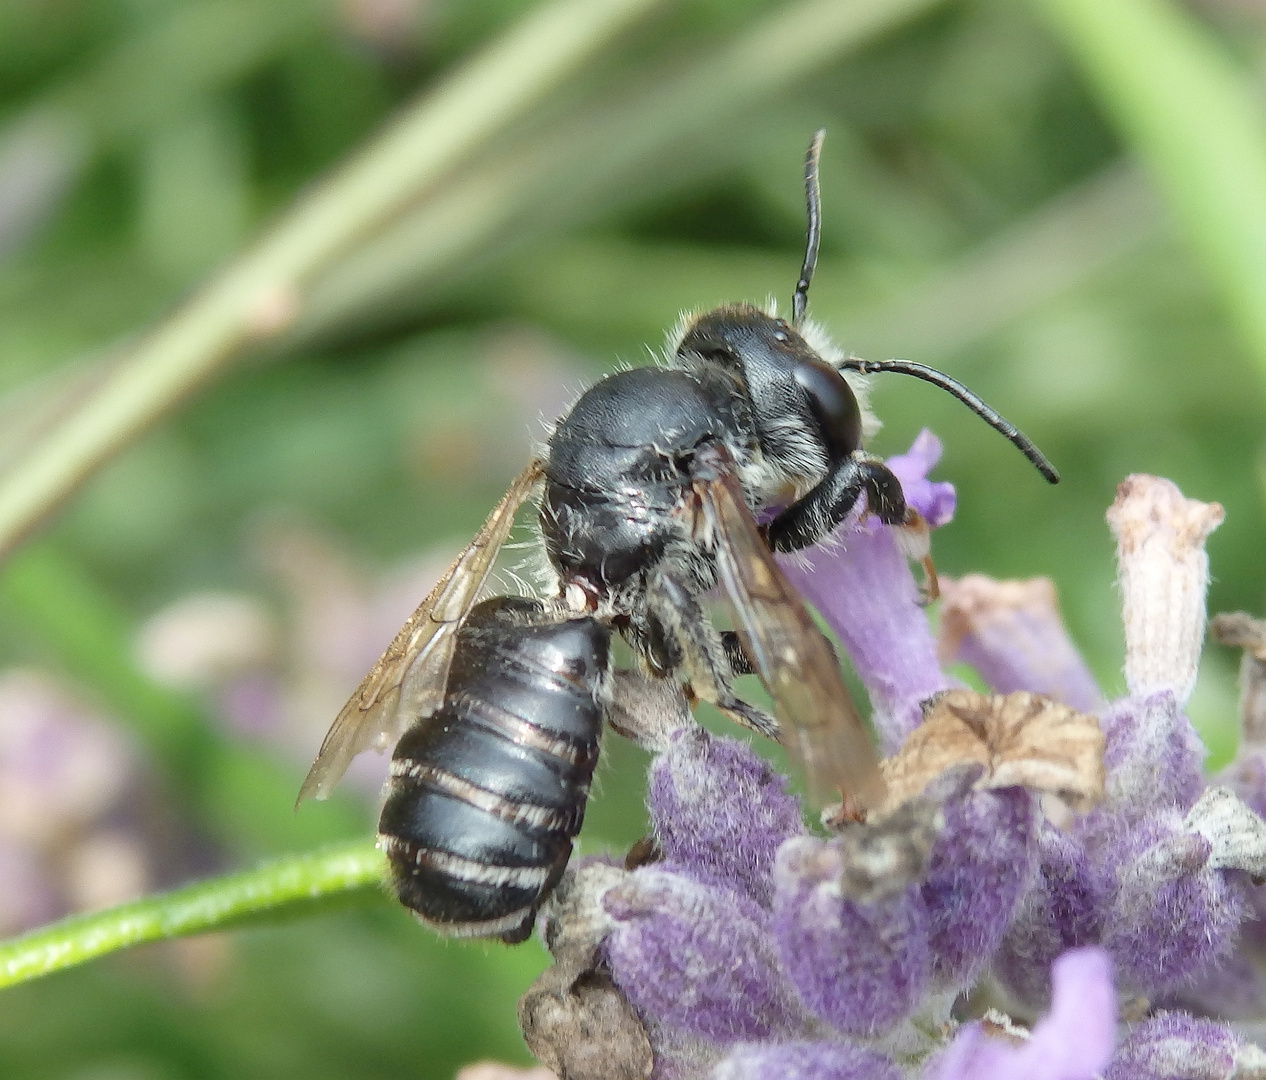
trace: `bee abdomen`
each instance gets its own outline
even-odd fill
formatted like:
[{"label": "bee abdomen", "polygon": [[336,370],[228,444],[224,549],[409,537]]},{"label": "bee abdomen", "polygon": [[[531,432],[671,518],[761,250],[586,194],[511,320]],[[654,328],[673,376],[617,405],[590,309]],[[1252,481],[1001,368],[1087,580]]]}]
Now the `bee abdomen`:
[{"label": "bee abdomen", "polygon": [[379,823],[380,843],[389,858],[396,895],[422,922],[453,936],[500,936],[508,942],[523,940],[531,932],[537,908],[557,883],[570,857],[573,838],[579,831],[597,757],[602,718],[595,693],[584,694],[555,680],[525,680],[502,663],[486,670],[479,686],[453,690],[438,713],[408,731],[395,748],[386,800]]}]

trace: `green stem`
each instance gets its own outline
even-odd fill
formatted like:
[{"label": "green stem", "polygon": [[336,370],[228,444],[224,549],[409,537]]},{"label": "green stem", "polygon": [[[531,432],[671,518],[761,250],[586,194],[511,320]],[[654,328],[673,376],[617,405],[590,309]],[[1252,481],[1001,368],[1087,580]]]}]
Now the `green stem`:
[{"label": "green stem", "polygon": [[96,391],[52,429],[35,450],[0,483],[0,555],[5,555],[109,458],[246,349],[288,327],[303,312],[307,282],[361,237],[381,226],[525,112],[616,34],[662,0],[555,0],[532,10],[518,26],[431,91],[352,160],[304,197],[256,245],[129,350]]},{"label": "green stem", "polygon": [[384,879],[384,860],[371,841],[362,840],[307,854],[280,859],[254,870],[224,876],[92,914],[72,917],[0,945],[0,987],[6,987],[86,962],[97,957],[129,946],[227,928],[258,919],[304,914],[337,898],[350,899],[359,894],[367,899],[380,894]]},{"label": "green stem", "polygon": [[673,183],[678,157],[703,156],[713,165],[724,165],[724,154],[744,140],[719,136],[726,147],[718,150],[714,133],[725,121],[741,122],[755,106],[838,57],[863,47],[940,6],[945,0],[803,0],[779,6],[732,38],[693,51],[689,66],[674,65],[644,78],[614,109],[608,101],[509,154],[478,163],[424,204],[407,212],[391,229],[368,239],[315,283],[313,300],[295,329],[302,342],[407,296],[429,300],[453,272],[454,254],[461,251],[469,265],[491,247],[571,227],[601,206],[609,212],[613,193],[643,200],[651,190]]},{"label": "green stem", "polygon": [[1254,87],[1208,31],[1173,0],[1038,0],[1050,23],[1081,62],[1106,109],[1139,155],[1145,160],[1254,355],[1260,371],[1266,377],[1266,120]]}]

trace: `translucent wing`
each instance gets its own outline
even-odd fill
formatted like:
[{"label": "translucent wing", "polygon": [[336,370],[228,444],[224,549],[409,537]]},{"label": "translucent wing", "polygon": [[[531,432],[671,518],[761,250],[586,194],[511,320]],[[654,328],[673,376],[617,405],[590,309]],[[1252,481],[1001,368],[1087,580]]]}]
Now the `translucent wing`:
[{"label": "translucent wing", "polygon": [[300,790],[298,803],[308,797],[325,798],[357,754],[375,745],[384,745],[398,738],[416,718],[436,709],[442,701],[456,633],[467,613],[473,606],[512,527],[515,514],[543,473],[542,463],[534,460],[517,478],[487,518],[480,530],[410,617],[336,717]]},{"label": "translucent wing", "polygon": [[727,451],[711,447],[697,456],[694,483],[704,534],[714,551],[720,584],[734,614],[736,627],[755,669],[771,695],[783,731],[782,742],[803,767],[812,797],[821,805],[837,800],[840,791],[865,807],[879,804],[884,791],[877,758],[866,728],[841,677],[834,653],[796,592],[773,559],[748,508]]}]

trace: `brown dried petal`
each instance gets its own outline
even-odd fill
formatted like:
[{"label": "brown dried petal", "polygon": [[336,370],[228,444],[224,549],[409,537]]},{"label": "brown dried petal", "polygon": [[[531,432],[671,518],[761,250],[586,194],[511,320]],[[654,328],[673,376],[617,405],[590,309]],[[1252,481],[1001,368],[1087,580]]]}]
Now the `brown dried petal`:
[{"label": "brown dried petal", "polygon": [[980,734],[954,712],[938,705],[949,694],[963,691],[948,691],[936,699],[937,704],[926,711],[924,720],[907,738],[898,753],[880,763],[887,790],[887,799],[876,816],[889,813],[910,799],[919,796],[934,778],[955,765],[976,763],[988,770],[990,763],[989,751]]},{"label": "brown dried petal", "polygon": [[518,1002],[519,1024],[528,1047],[541,1063],[552,1070],[563,1080],[644,1080],[652,1072],[653,1058],[650,1041],[638,1016],[605,975],[590,970],[573,981],[566,971],[556,965],[543,972]]},{"label": "brown dried petal", "polygon": [[1097,719],[1030,692],[985,696],[969,690],[950,690],[939,696],[927,707],[924,720],[897,754],[882,764],[890,795],[883,812],[889,812],[903,801],[921,793],[934,778],[957,765],[976,764],[985,770],[975,785],[980,788],[1019,786],[1056,794],[1076,809],[1086,809],[1104,795],[1103,736]]},{"label": "brown dried petal", "polygon": [[1239,675],[1240,698],[1239,707],[1242,735],[1240,749],[1241,757],[1247,748],[1259,748],[1266,743],[1266,621],[1258,620],[1244,613],[1223,613],[1212,618],[1209,629],[1212,637],[1221,644],[1243,649]]}]

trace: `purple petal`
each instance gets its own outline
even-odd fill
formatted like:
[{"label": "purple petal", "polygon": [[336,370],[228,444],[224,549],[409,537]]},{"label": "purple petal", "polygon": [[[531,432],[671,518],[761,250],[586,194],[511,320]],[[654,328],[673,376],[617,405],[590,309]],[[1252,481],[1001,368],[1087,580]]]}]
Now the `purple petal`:
[{"label": "purple petal", "polygon": [[[954,684],[941,673],[934,640],[913,574],[893,530],[870,517],[860,525],[846,520],[828,543],[791,556],[778,556],[779,563],[794,587],[813,605],[840,639],[870,697],[874,713],[873,720],[885,753],[893,753],[922,719],[919,703]],[[940,443],[927,430],[917,438],[910,451],[887,462],[901,480],[907,501],[934,524],[942,524],[952,516],[954,497],[952,485],[928,482],[924,475],[940,456]]]},{"label": "purple petal", "polygon": [[653,866],[636,871],[627,882],[610,889],[602,897],[603,908],[616,924],[604,943],[615,984],[646,1021],[683,1031],[721,1045],[797,1033],[803,1025],[794,994],[780,970],[768,928],[768,916],[758,905],[732,892],[711,888],[685,877]]},{"label": "purple petal", "polygon": [[952,484],[947,482],[932,482],[926,476],[941,458],[943,451],[941,441],[926,427],[918,434],[907,453],[887,458],[886,465],[900,480],[907,504],[914,507],[933,528],[940,527],[952,520],[956,506],[956,493]]},{"label": "purple petal", "polygon": [[944,805],[945,823],[932,850],[921,894],[929,912],[934,975],[942,986],[964,987],[972,982],[997,949],[1022,898],[1034,882],[1038,863],[1037,819],[1033,796],[1025,789],[1011,788],[977,792]]},{"label": "purple petal", "polygon": [[901,1080],[902,1072],[892,1061],[877,1052],[842,1042],[825,1041],[809,1042],[805,1041],[765,1045],[743,1045],[736,1047],[715,1067],[710,1080]]},{"label": "purple petal", "polygon": [[738,890],[768,908],[773,894],[772,870],[777,850],[784,841],[803,832],[800,805],[786,790],[786,781],[742,741],[714,736],[694,726],[675,734],[670,748],[656,759],[651,767],[648,799],[653,827],[666,860],[698,879]]},{"label": "purple petal", "polygon": [[1100,1075],[1112,1057],[1115,1042],[1116,1004],[1110,962],[1103,950],[1088,948],[1067,952],[1055,962],[1052,971],[1053,994],[1051,1012],[1036,1024],[1028,1040],[1017,1045],[988,1035],[978,1023],[965,1028],[946,1052],[933,1061],[924,1074],[925,1080],[1093,1080]]},{"label": "purple petal", "polygon": [[1050,999],[1050,973],[1054,960],[1067,949],[1098,942],[1108,887],[1102,872],[1092,861],[1081,839],[1063,832],[1044,819],[1039,822],[1037,838],[1039,856],[1038,879],[1025,896],[993,960],[994,975],[1016,998],[1032,1007],[1040,1007]]},{"label": "purple petal", "polygon": [[1002,694],[1023,690],[1047,695],[1083,712],[1098,713],[1103,707],[1102,695],[1079,652],[1069,639],[1059,613],[1054,586],[1047,577],[1021,581],[996,581],[986,576],[973,574],[956,581],[942,579],[939,646],[942,659],[963,661],[973,667],[993,690]]},{"label": "purple petal", "polygon": [[930,975],[928,915],[916,885],[894,896],[871,903],[852,902],[841,895],[839,885],[841,869],[838,844],[804,836],[787,842],[779,852],[775,873],[774,932],[782,962],[805,1005],[837,1030],[852,1034],[871,1034],[912,1013],[922,997]]}]

